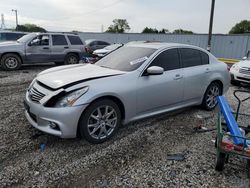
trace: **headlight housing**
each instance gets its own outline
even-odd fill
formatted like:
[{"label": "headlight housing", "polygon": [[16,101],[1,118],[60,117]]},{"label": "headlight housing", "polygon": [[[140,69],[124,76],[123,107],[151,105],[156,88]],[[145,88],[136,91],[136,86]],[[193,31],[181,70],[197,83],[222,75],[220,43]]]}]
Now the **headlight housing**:
[{"label": "headlight housing", "polygon": [[231,68],[231,70],[236,71],[238,72],[240,68],[237,64],[234,64]]},{"label": "headlight housing", "polygon": [[55,107],[66,107],[73,106],[73,105],[77,100],[78,99],[84,94],[87,92],[89,87],[83,87],[85,88],[78,89],[67,94],[63,97],[58,100],[55,105]]}]

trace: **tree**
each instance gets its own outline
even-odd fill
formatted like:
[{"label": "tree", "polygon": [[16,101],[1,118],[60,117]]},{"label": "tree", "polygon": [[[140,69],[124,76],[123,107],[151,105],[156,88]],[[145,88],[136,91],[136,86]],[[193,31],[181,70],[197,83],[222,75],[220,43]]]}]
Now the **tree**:
[{"label": "tree", "polygon": [[130,27],[126,19],[114,19],[113,22],[113,24],[109,26],[106,32],[117,33],[124,33],[125,31],[129,31],[130,29]]},{"label": "tree", "polygon": [[145,27],[142,32],[143,33],[158,33],[158,30],[155,28],[153,28]]},{"label": "tree", "polygon": [[25,24],[23,25],[18,25],[17,28],[18,31],[29,32],[46,32],[46,31],[45,29],[34,24]]},{"label": "tree", "polygon": [[232,28],[229,32],[229,34],[239,34],[246,33],[250,33],[250,19],[249,21],[247,20],[243,20],[239,23],[238,23],[233,27]]},{"label": "tree", "polygon": [[158,30],[155,28],[153,28],[145,27],[142,32],[143,33],[161,33],[166,34],[164,33],[169,33],[169,30],[164,28],[162,30]]},{"label": "tree", "polygon": [[163,28],[163,29],[159,31],[159,33],[166,34],[166,33],[170,33],[168,29]]},{"label": "tree", "polygon": [[191,31],[181,29],[177,29],[173,31],[173,34],[193,34],[193,32]]}]

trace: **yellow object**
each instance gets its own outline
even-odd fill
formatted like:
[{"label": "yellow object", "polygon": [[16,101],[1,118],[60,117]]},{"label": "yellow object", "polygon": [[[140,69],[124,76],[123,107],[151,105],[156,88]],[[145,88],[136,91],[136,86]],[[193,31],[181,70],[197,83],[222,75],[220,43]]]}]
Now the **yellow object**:
[{"label": "yellow object", "polygon": [[235,59],[230,59],[222,58],[218,58],[218,60],[224,62],[228,64],[233,64],[239,62],[239,60]]}]

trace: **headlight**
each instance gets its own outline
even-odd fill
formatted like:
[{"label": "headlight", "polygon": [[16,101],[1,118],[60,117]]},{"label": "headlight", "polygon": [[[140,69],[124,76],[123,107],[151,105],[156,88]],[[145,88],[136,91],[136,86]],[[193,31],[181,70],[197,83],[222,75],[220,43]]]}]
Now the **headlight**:
[{"label": "headlight", "polygon": [[29,91],[31,88],[34,84],[36,80],[36,78],[34,79],[33,80],[29,86],[28,89]]},{"label": "headlight", "polygon": [[238,72],[240,68],[237,64],[236,64],[232,66],[231,69],[232,70],[237,71]]},{"label": "headlight", "polygon": [[84,87],[84,88],[79,89],[69,93],[65,96],[59,99],[56,104],[55,107],[64,107],[73,106],[73,105],[77,99],[87,92],[88,91],[88,87]]}]

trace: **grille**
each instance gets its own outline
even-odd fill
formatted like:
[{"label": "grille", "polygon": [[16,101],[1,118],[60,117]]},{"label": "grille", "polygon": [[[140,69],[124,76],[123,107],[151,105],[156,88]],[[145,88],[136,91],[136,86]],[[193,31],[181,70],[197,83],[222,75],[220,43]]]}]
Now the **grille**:
[{"label": "grille", "polygon": [[240,68],[239,73],[250,75],[250,68]]},{"label": "grille", "polygon": [[29,96],[31,100],[35,102],[38,102],[46,95],[36,89],[37,88],[33,87],[29,90]]}]

